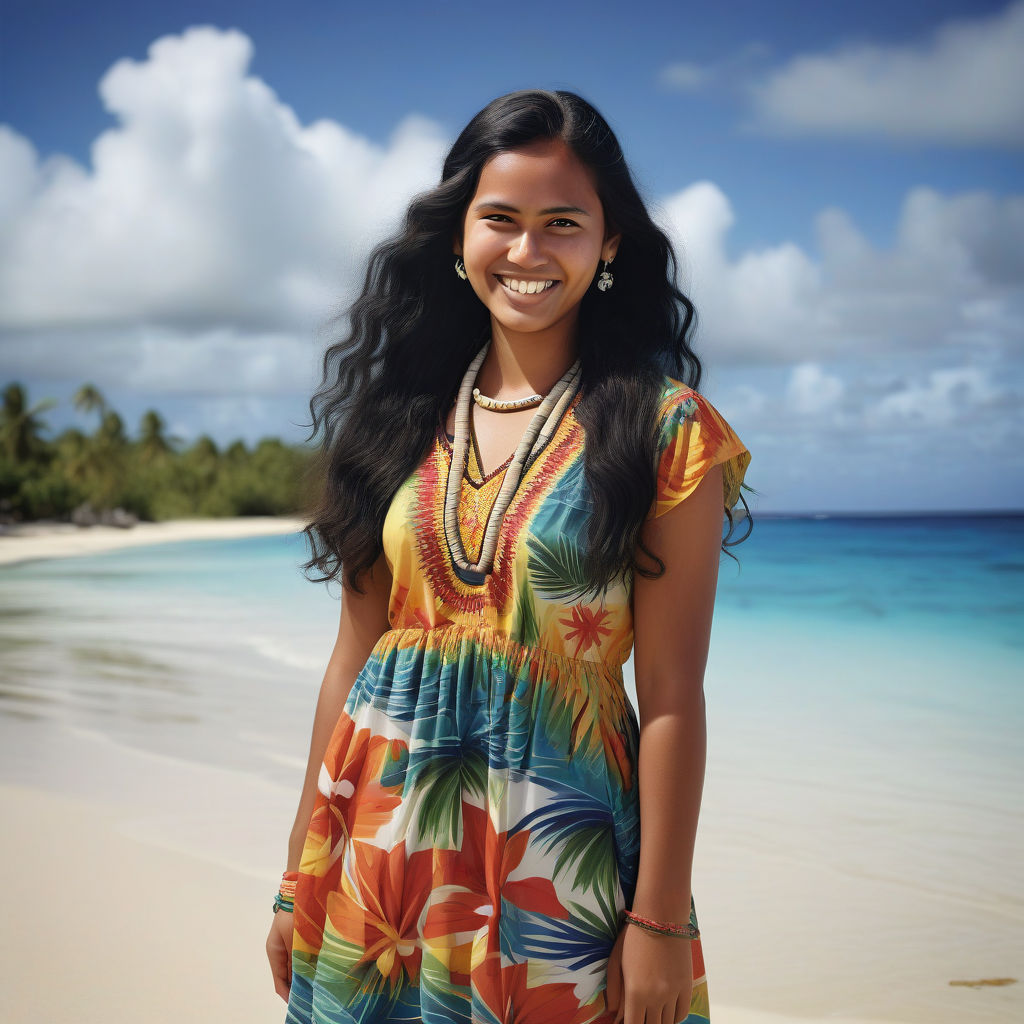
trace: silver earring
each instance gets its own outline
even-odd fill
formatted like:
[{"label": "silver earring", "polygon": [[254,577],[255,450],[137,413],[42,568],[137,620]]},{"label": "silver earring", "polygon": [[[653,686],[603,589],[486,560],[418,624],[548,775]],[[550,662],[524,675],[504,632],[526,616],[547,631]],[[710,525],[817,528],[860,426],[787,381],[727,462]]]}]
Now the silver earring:
[{"label": "silver earring", "polygon": [[455,271],[459,278],[466,281],[468,278],[463,261],[461,257],[457,257],[455,261]]},{"label": "silver earring", "polygon": [[610,261],[603,261],[603,269],[597,282],[597,286],[600,291],[605,292],[612,287],[614,280],[613,275],[609,272],[608,268]]}]

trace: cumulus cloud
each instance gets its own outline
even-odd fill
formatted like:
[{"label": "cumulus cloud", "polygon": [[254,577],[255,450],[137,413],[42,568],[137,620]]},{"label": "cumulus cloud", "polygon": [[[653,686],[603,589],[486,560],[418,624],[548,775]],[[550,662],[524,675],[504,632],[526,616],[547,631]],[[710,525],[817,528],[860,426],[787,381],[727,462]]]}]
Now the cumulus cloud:
[{"label": "cumulus cloud", "polygon": [[[264,82],[248,74],[252,45],[241,32],[199,28],[154,42],[145,61],[119,61],[103,76],[99,92],[118,124],[97,137],[88,169],[62,156],[41,162],[29,141],[0,127],[0,318],[9,372],[87,369],[100,347],[130,386],[196,390],[307,389],[315,360],[311,329],[354,295],[368,246],[393,226],[409,195],[436,179],[445,143],[438,126],[415,116],[400,124],[386,145],[377,145],[331,120],[304,125]],[[869,244],[847,212],[827,209],[818,219],[818,254],[787,241],[730,256],[726,242],[737,215],[725,194],[712,182],[698,182],[665,200],[661,217],[684,257],[684,283],[697,303],[703,326],[701,343],[718,362],[821,363],[852,353],[876,354],[937,348],[958,359],[968,350],[1019,344],[1024,302],[1024,198],[973,194],[948,197],[921,187],[906,196],[892,247],[882,251]],[[248,356],[244,373],[233,369]]]},{"label": "cumulus cloud", "polygon": [[0,303],[4,325],[10,329],[158,324],[189,331],[234,327],[263,331],[307,327],[352,290],[360,256],[393,223],[410,194],[436,180],[445,141],[438,127],[423,118],[411,117],[398,126],[386,146],[377,145],[326,119],[304,126],[263,81],[248,74],[253,45],[241,32],[195,28],[154,42],[145,61],[118,60],[99,83],[102,101],[119,123],[94,141],[90,169],[62,157],[41,162],[30,143],[6,127],[0,133]]},{"label": "cumulus cloud", "polygon": [[[436,180],[446,140],[433,122],[411,116],[381,146],[330,120],[304,125],[264,82],[248,74],[252,45],[242,34],[204,28],[156,41],[144,62],[117,62],[101,80],[101,97],[117,124],[96,138],[89,167],[63,157],[41,160],[29,140],[0,125],[0,356],[7,377],[35,382],[94,380],[103,390],[170,403],[181,435],[207,430],[222,438],[281,431],[304,420],[323,342],[312,330],[356,293],[368,247],[392,227],[411,194]],[[820,213],[814,252],[787,240],[735,254],[728,241],[738,213],[718,185],[704,180],[667,197],[659,215],[683,256],[683,284],[697,304],[702,325],[698,349],[731,384],[722,408],[757,452],[760,484],[794,473],[793,436],[828,463],[846,459],[851,435],[889,445],[892,434],[915,438],[915,453],[949,440],[942,427],[950,405],[973,424],[957,438],[982,438],[1002,455],[1022,450],[1020,356],[1024,319],[1024,198],[913,189],[905,198],[891,245],[880,249],[840,208]],[[691,67],[693,84],[706,83],[713,66]]]},{"label": "cumulus cloud", "polygon": [[677,62],[666,66],[659,72],[659,79],[662,85],[678,91],[691,91],[697,89],[703,85],[707,78],[706,70],[694,62]]},{"label": "cumulus cloud", "polygon": [[995,382],[988,371],[980,367],[965,366],[930,370],[923,378],[908,382],[901,387],[881,397],[873,410],[881,420],[906,421],[928,426],[936,426],[961,418],[967,412],[975,413],[980,410],[998,411],[1016,405],[1016,398],[1011,391]]},{"label": "cumulus cloud", "polygon": [[833,407],[842,396],[845,389],[843,381],[837,376],[827,373],[816,363],[807,362],[796,365],[792,370],[787,390],[788,408],[804,414],[819,414]]},{"label": "cumulus cloud", "polygon": [[662,67],[658,73],[658,81],[663,88],[673,91],[692,92],[711,86],[730,88],[747,79],[756,65],[769,55],[770,49],[762,42],[751,42],[719,59],[702,63],[690,60],[680,60]]},{"label": "cumulus cloud", "polygon": [[830,53],[800,55],[755,84],[751,92],[758,125],[765,128],[793,133],[876,136],[951,145],[1023,146],[1024,138],[1024,2],[1017,0],[1001,12],[973,19],[949,21],[928,38],[913,45],[851,45]]},{"label": "cumulus cloud", "polygon": [[727,197],[714,183],[700,182],[670,197],[662,206],[661,220],[683,256],[683,284],[697,304],[702,323],[701,342],[719,360],[738,362],[805,362],[859,356],[870,357],[928,350],[959,358],[979,349],[1002,350],[1018,348],[1024,337],[1024,196],[998,198],[983,192],[946,197],[928,187],[911,190],[905,198],[891,248],[877,249],[864,236],[847,213],[838,209],[824,210],[817,222],[819,256],[813,256],[790,241],[746,252],[733,260],[727,253],[728,234],[736,215]]}]

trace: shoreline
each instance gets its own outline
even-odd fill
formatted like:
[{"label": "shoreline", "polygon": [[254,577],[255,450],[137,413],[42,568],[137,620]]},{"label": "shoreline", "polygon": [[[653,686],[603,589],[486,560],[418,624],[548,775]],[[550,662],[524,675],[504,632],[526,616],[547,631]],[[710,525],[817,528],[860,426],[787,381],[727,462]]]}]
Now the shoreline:
[{"label": "shoreline", "polygon": [[[152,1024],[174,1024],[195,1015],[198,1005],[211,1020],[241,1020],[279,1024],[286,1006],[274,992],[263,946],[271,919],[270,904],[277,873],[246,873],[132,833],[132,812],[114,802],[17,783],[0,782],[0,808],[14,838],[0,850],[0,868],[23,883],[11,889],[8,918],[20,926],[0,929],[0,952],[18,969],[6,993],[11,1024],[41,1019],[73,1019],[82,1024],[98,1024],[112,1019],[140,1019]],[[810,1024],[826,1020],[716,1003],[713,1007],[717,1024]],[[829,1017],[828,1024],[900,1024],[900,1018]],[[74,871],[67,871],[67,836],[74,835]],[[65,984],[52,985],[54,964],[59,964]],[[46,949],[46,957],[25,956],[26,949]]]},{"label": "shoreline", "polygon": [[[694,871],[716,1024],[947,1024],[1021,1019],[1024,984],[1012,958],[1024,923],[1024,900],[1012,851],[1023,823],[1013,785],[1024,712],[1019,685],[1021,646],[1006,611],[997,630],[983,631],[973,605],[998,592],[1019,603],[1018,581],[1001,570],[1016,527],[991,534],[987,526],[938,530],[926,562],[908,555],[893,567],[900,600],[867,601],[863,555],[880,537],[902,550],[898,528],[842,531],[852,548],[828,567],[834,594],[816,588],[829,544],[804,549],[776,530],[777,547],[743,565],[745,602],[734,595],[716,622],[707,678],[710,745]],[[10,1019],[179,1021],[200,1004],[219,1019],[281,1020],[261,946],[302,779],[317,685],[337,627],[337,598],[296,574],[294,539],[147,548],[121,556],[24,566],[0,577],[0,808],[12,839],[0,853],[0,866],[18,881],[0,948],[19,969]],[[18,550],[35,536],[76,531],[30,523],[7,543]],[[191,522],[194,528],[252,532],[252,519]],[[68,984],[51,985],[55,963]],[[185,980],[165,996],[168,977]]]},{"label": "shoreline", "polygon": [[61,522],[33,522],[0,527],[0,567],[47,559],[92,555],[126,548],[193,540],[231,539],[297,533],[306,525],[304,520],[296,517],[263,516],[177,519],[158,522],[141,522],[129,527],[98,525],[83,527]]}]

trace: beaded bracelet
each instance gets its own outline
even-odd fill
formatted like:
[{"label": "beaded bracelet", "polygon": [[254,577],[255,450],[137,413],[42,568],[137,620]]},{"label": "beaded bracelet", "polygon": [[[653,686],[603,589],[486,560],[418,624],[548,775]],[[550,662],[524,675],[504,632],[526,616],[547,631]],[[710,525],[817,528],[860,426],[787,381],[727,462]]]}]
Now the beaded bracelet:
[{"label": "beaded bracelet", "polygon": [[299,872],[284,871],[278,893],[275,897],[273,907],[275,915],[281,909],[290,912],[294,912],[294,900],[297,880],[298,882]]},{"label": "beaded bracelet", "polygon": [[623,910],[623,916],[627,922],[652,932],[691,939],[699,938],[700,934],[698,928],[688,922],[686,925],[656,921],[636,914],[629,910]]}]

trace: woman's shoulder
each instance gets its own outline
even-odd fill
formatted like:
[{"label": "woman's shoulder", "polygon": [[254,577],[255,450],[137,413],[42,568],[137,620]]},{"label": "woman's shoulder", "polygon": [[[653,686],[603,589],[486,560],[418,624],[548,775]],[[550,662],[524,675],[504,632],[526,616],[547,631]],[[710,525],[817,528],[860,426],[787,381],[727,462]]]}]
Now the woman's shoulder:
[{"label": "woman's shoulder", "polygon": [[692,491],[703,475],[713,466],[722,464],[726,506],[731,508],[739,499],[740,486],[751,457],[747,447],[718,409],[700,392],[680,381],[665,375],[660,422],[658,515],[662,514]]},{"label": "woman's shoulder", "polygon": [[659,418],[663,428],[683,420],[699,419],[704,410],[713,410],[711,404],[705,396],[689,385],[664,373],[662,380],[662,387],[659,414]]}]

